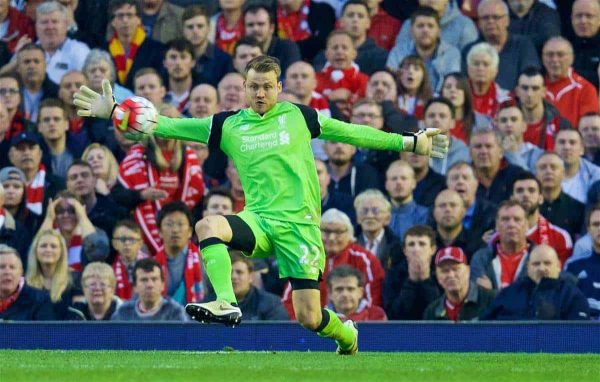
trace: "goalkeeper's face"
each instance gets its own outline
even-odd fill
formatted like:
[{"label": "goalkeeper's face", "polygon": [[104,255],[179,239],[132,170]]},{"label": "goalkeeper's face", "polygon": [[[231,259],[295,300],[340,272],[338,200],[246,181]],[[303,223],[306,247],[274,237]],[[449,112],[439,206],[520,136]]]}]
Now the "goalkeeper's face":
[{"label": "goalkeeper's face", "polygon": [[274,71],[270,71],[265,73],[257,72],[253,69],[250,69],[244,83],[245,93],[247,104],[257,113],[262,115],[271,109],[277,102],[278,96],[282,89],[282,85]]}]

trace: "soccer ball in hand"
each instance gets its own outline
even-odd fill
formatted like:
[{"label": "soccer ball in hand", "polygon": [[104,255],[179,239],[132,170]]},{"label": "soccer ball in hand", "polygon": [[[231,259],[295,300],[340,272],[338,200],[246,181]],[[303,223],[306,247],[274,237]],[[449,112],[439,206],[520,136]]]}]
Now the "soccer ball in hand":
[{"label": "soccer ball in hand", "polygon": [[115,126],[123,132],[126,132],[134,134],[149,134],[155,125],[156,125],[158,114],[153,104],[145,98],[134,96],[135,97],[128,98],[115,108],[112,119]]}]

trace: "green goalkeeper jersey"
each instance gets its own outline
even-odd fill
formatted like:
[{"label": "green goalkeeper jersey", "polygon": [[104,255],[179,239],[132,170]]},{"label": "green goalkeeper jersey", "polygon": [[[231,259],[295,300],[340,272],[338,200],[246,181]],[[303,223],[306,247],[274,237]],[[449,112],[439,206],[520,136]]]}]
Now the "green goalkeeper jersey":
[{"label": "green goalkeeper jersey", "polygon": [[367,126],[350,124],[327,117],[306,106],[281,101],[262,116],[249,108],[230,112],[222,112],[206,118],[174,119],[160,116],[154,135],[160,138],[185,140],[206,143],[211,148],[220,147],[233,161],[238,172],[245,194],[246,204],[245,208],[266,218],[303,224],[320,224],[321,210],[320,189],[310,141],[314,138],[341,142],[372,149],[401,151],[403,146],[402,135],[382,132]]}]

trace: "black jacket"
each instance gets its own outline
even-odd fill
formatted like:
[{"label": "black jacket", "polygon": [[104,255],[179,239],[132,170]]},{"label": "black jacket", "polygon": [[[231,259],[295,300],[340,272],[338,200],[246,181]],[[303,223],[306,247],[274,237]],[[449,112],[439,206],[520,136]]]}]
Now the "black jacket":
[{"label": "black jacket", "polygon": [[253,286],[252,286],[249,292],[241,302],[237,302],[241,310],[245,321],[272,320],[289,320],[289,316],[279,296],[261,290]]},{"label": "black jacket", "polygon": [[476,195],[478,199],[485,199],[495,204],[498,204],[503,201],[509,199],[512,193],[512,186],[515,178],[525,171],[520,167],[510,164],[505,160],[503,158],[500,168],[491,184],[489,188],[484,187],[482,184],[479,184]]},{"label": "black jacket", "polygon": [[267,50],[266,54],[277,58],[279,59],[281,68],[282,76],[283,77],[288,67],[295,62],[300,61],[302,57],[301,56],[300,50],[295,42],[288,40],[283,40],[276,36],[273,36],[271,43]]},{"label": "black jacket", "polygon": [[420,205],[430,208],[434,205],[435,199],[439,193],[446,188],[446,178],[435,171],[430,167],[426,176],[421,180],[417,182],[415,190],[413,192],[414,200]]},{"label": "black jacket", "polygon": [[307,20],[311,33],[309,38],[296,42],[300,50],[303,60],[310,62],[320,50],[325,48],[327,36],[334,28],[336,20],[334,9],[329,4],[322,2],[310,1],[309,12]]},{"label": "black jacket", "polygon": [[[393,261],[391,260],[399,257],[402,253],[402,244],[401,239],[396,236],[390,228],[386,226],[384,229],[384,234],[380,243],[377,249],[377,253],[374,253],[380,261],[385,271],[386,270],[391,269]],[[366,248],[366,243],[363,235],[359,229],[356,235],[357,239],[357,243]]]},{"label": "black jacket", "polygon": [[508,29],[510,33],[529,36],[534,44],[538,52],[540,52],[545,41],[551,37],[561,35],[560,20],[557,11],[544,4],[539,1],[534,1],[533,5],[525,16],[521,18],[517,17],[509,8],[510,21]]},{"label": "black jacket", "polygon": [[[471,282],[469,286],[469,290],[467,296],[459,313],[458,320],[461,321],[466,321],[478,319],[480,315],[484,312],[493,300],[496,294],[492,291],[483,288]],[[423,316],[423,320],[448,320],[447,313],[445,307],[445,297],[443,294],[442,296],[430,304],[426,309]]]},{"label": "black jacket", "polygon": [[24,285],[17,299],[8,309],[3,312],[0,312],[0,321],[4,320],[11,321],[27,321],[50,320],[54,320],[55,316],[54,309],[47,292]]},{"label": "black jacket", "polygon": [[600,86],[597,69],[600,62],[600,31],[593,37],[585,39],[587,38],[574,37],[572,40],[575,56],[573,67],[574,67],[575,71],[595,86],[598,91],[599,86]]},{"label": "black jacket", "polygon": [[[134,89],[133,85],[135,73],[140,69],[148,67],[154,68],[159,74],[163,66],[163,62],[165,51],[165,45],[149,37],[146,37],[142,44],[139,46],[131,67],[126,78],[125,83],[121,83],[117,80],[119,84],[130,89]],[[103,49],[109,51],[107,43]]]},{"label": "black jacket", "polygon": [[[19,254],[25,271],[27,266],[27,262],[29,246],[32,241],[32,234],[30,230],[14,219],[14,217],[7,212],[5,212],[5,220],[3,225],[0,229],[0,243],[5,244],[17,250]],[[36,229],[36,226],[31,228]]]},{"label": "black jacket", "polygon": [[486,311],[481,317],[482,320],[590,320],[589,307],[585,296],[574,286],[568,280],[543,278],[537,285],[529,276],[515,282],[501,291]]}]

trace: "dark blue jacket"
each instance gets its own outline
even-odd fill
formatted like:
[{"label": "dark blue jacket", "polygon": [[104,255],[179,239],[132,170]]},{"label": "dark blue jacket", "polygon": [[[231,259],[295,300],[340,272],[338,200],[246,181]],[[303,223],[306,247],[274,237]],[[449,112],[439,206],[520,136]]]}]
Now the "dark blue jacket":
[{"label": "dark blue jacket", "polygon": [[590,310],[590,315],[596,319],[600,318],[600,256],[597,252],[593,251],[591,256],[586,258],[575,261],[567,264],[566,271],[577,277],[578,281],[577,286],[585,296],[587,299]]},{"label": "dark blue jacket", "polygon": [[[133,85],[135,73],[140,69],[148,67],[154,68],[159,74],[163,66],[163,61],[166,50],[165,45],[147,36],[139,47],[135,56],[131,67],[125,80],[125,83],[121,83],[117,81],[121,85],[133,91]],[[107,42],[103,50],[109,51]]]},{"label": "dark blue jacket", "polygon": [[486,311],[481,317],[481,320],[590,320],[589,308],[584,295],[567,280],[543,278],[538,285],[528,277],[515,281],[515,282],[501,291]]},{"label": "dark blue jacket", "polygon": [[252,286],[249,292],[242,301],[238,302],[240,308],[242,312],[244,321],[275,320],[289,320],[289,316],[279,296],[263,291],[253,286]]},{"label": "dark blue jacket", "polygon": [[4,320],[13,321],[26,321],[49,320],[54,320],[55,318],[54,308],[50,301],[49,296],[47,292],[24,285],[24,286],[17,299],[8,309],[3,312],[0,312],[0,321]]}]

